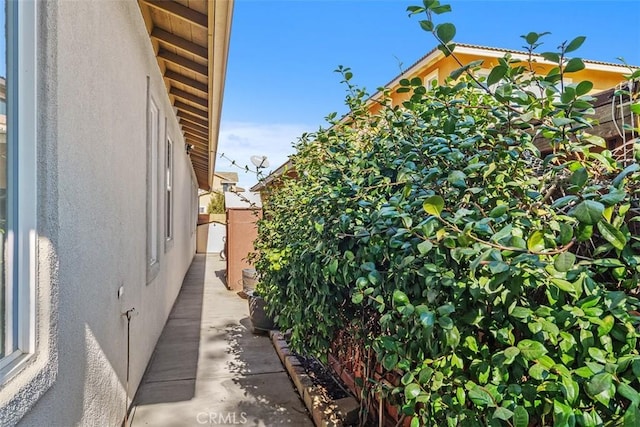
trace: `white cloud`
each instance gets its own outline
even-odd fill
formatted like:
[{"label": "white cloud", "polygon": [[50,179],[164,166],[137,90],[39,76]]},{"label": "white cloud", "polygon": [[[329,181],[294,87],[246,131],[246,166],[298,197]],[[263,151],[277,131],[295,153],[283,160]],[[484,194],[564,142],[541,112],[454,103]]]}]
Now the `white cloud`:
[{"label": "white cloud", "polygon": [[[270,166],[263,171],[266,175],[287,161],[289,155],[294,153],[293,143],[305,132],[315,130],[306,125],[281,123],[277,124],[269,124],[245,122],[223,122],[220,131],[218,149],[218,156],[216,160],[216,171],[225,172],[223,171],[238,172],[239,178],[239,185],[247,190],[257,182],[255,172],[246,173],[243,169],[247,166],[256,171],[249,159],[252,155],[267,156]],[[233,165],[227,158],[234,160],[239,167]],[[222,152],[226,158],[220,158]]]}]

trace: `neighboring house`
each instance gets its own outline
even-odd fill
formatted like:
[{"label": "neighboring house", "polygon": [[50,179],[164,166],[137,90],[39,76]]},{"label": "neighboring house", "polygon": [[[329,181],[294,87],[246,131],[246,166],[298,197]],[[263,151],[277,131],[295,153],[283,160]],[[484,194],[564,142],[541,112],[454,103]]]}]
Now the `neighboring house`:
[{"label": "neighboring house", "polygon": [[[445,56],[443,52],[438,49],[433,49],[410,67],[385,85],[385,89],[390,89],[393,105],[397,105],[409,98],[410,93],[395,93],[400,86],[400,80],[407,78],[420,77],[428,89],[434,81],[441,85],[449,75],[460,66],[452,56]],[[591,81],[594,85],[590,93],[593,94],[613,87],[624,80],[623,75],[629,73],[629,68],[623,65],[584,59],[585,69],[569,74],[565,78],[565,84],[576,83],[585,80]],[[510,54],[512,58],[524,61],[528,60],[528,52],[458,43],[457,42],[454,53],[463,65],[478,60],[484,61],[476,75],[486,77],[494,66],[498,64],[498,58],[502,58],[506,54]],[[537,55],[533,55],[534,65],[534,73],[539,74],[546,74],[556,65]],[[375,112],[380,108],[379,104],[372,101],[381,98],[382,93],[378,92],[371,97],[369,103],[371,111]]]},{"label": "neighboring house", "polygon": [[212,194],[213,192],[222,193],[229,191],[243,191],[237,188],[238,174],[234,172],[215,172],[213,176],[213,180],[210,191],[201,190],[198,195],[199,201],[199,214],[208,214],[207,209],[211,200]]},{"label": "neighboring house", "polygon": [[[433,49],[403,72],[385,85],[384,89],[389,91],[392,101],[392,105],[399,105],[410,97],[410,93],[397,93],[402,79],[421,78],[425,87],[429,88],[434,83],[442,84],[449,75],[460,66],[452,56],[447,57],[438,49]],[[585,80],[592,81],[594,85],[590,95],[612,88],[624,81],[623,75],[630,73],[629,67],[621,65],[597,61],[584,60],[585,69],[569,74],[565,79],[565,83],[575,83]],[[509,53],[515,59],[528,60],[527,52],[457,43],[454,51],[455,55],[464,65],[477,60],[483,60],[480,71],[475,75],[487,77],[492,67],[498,64],[498,59]],[[295,177],[295,172],[291,168],[291,162],[287,161],[259,183],[252,187],[250,191],[261,191],[272,183],[278,177],[284,174]],[[532,59],[536,61],[534,65],[535,73],[545,74],[555,65],[538,55],[534,55]],[[382,92],[378,91],[368,99],[369,110],[375,114],[381,107],[379,103],[374,102],[383,96]]]},{"label": "neighboring house", "polygon": [[[194,0],[175,2],[141,0],[137,1],[6,1],[0,51],[6,51],[6,156],[0,157],[3,189],[8,193],[7,207],[0,206],[1,239],[0,312],[0,425],[51,426],[96,425],[121,426],[193,257],[198,200],[197,189],[211,190],[233,5],[232,0]],[[128,324],[126,312],[138,314]]]},{"label": "neighboring house", "polygon": [[225,192],[230,191],[243,191],[242,189],[238,189],[237,185],[238,181],[238,173],[234,172],[215,172],[213,181],[212,190]]}]

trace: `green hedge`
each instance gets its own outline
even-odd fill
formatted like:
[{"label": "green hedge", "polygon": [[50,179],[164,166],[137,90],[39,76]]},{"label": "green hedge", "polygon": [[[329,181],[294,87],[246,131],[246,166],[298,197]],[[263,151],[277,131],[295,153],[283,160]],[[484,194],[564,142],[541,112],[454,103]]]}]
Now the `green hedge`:
[{"label": "green hedge", "polygon": [[[557,60],[558,68],[543,76],[531,76],[526,65],[503,58],[484,83],[472,73],[479,63],[463,67],[443,86],[426,89],[418,79],[400,81],[410,99],[394,108],[384,96],[378,114],[369,113],[366,93],[353,85],[349,68],[339,68],[348,89],[347,104],[352,112],[341,121],[330,116],[330,128],[302,136],[292,160],[298,178],[283,178],[267,197],[264,218],[259,224],[257,265],[268,306],[282,329],[292,329],[291,345],[298,351],[324,356],[336,331],[352,325],[386,370],[399,372],[403,379],[397,388],[369,380],[364,388],[392,400],[415,425],[508,425],[522,427],[533,425],[640,425],[640,377],[638,277],[640,273],[638,183],[640,176],[636,163],[622,171],[605,150],[592,151],[602,140],[589,134],[590,82],[555,87],[565,74],[580,69],[581,61],[566,57],[585,40],[578,38],[545,56]],[[450,45],[451,27],[433,24],[432,15],[439,2],[425,2],[426,7],[409,8],[415,13],[427,15],[421,26],[435,34],[445,50]],[[540,168],[533,159],[539,154],[531,142],[536,135],[544,136],[555,149]],[[532,51],[539,45],[540,34],[530,33],[524,36]],[[541,98],[528,91],[534,85],[545,94]]]}]

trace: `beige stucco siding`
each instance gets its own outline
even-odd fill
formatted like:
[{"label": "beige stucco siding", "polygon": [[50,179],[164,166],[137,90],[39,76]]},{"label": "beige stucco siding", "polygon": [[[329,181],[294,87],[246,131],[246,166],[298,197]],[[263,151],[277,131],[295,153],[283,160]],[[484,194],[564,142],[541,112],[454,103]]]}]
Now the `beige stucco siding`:
[{"label": "beige stucco siding", "polygon": [[[58,269],[57,279],[50,276],[51,288],[57,293],[57,303],[53,307],[58,329],[50,327],[50,338],[58,350],[57,375],[52,387],[38,400],[20,422],[24,425],[120,425],[124,417],[127,352],[127,322],[121,313],[134,306],[139,315],[131,320],[130,393],[135,392],[195,251],[195,234],[192,229],[194,210],[193,171],[184,149],[184,142],[170,104],[137,3],[133,1],[64,1],[41,4],[43,26],[39,35],[46,65],[40,72],[48,77],[44,89],[52,116],[40,120],[57,120],[43,125],[49,132],[40,149],[56,157],[48,160],[51,170],[41,176],[39,208],[48,219],[42,223],[41,235],[48,230],[55,236],[51,250],[42,252],[42,257],[56,257]],[[174,238],[171,244],[161,246],[159,272],[147,284],[147,138],[146,121],[148,90],[160,109],[160,132],[162,142],[167,134],[173,141],[174,167]],[[160,208],[160,238],[164,239],[165,209]],[[160,202],[164,201],[164,190],[160,187]],[[121,286],[125,289],[122,298],[117,297]],[[50,197],[51,188],[57,189],[56,197]],[[159,158],[165,158],[163,142]]]}]

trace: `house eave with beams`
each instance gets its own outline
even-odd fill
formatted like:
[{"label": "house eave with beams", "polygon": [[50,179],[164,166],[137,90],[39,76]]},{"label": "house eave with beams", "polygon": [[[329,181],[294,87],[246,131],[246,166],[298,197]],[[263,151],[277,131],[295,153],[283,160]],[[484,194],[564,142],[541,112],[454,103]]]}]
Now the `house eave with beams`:
[{"label": "house eave with beams", "polygon": [[172,1],[152,0],[138,0],[139,4],[152,45],[171,101],[183,132],[199,187],[207,191],[212,188],[216,157],[225,77],[226,73],[233,4],[233,0],[217,1],[195,0]]}]

